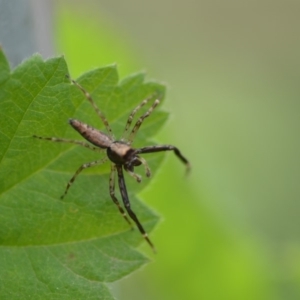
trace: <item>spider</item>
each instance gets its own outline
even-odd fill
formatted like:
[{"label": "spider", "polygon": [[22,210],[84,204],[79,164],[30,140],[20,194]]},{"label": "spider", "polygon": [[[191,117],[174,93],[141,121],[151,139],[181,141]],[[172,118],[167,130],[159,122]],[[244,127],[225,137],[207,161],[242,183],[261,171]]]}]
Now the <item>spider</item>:
[{"label": "spider", "polygon": [[[131,145],[137,133],[145,118],[149,116],[159,103],[159,99],[155,100],[150,108],[137,120],[130,133],[128,134],[129,129],[135,115],[151,98],[144,99],[138,106],[133,109],[129,116],[121,140],[115,140],[110,126],[104,114],[101,112],[91,96],[85,89],[74,80],[70,81],[81,90],[100,118],[105,126],[107,133],[98,130],[76,119],[69,119],[70,125],[85,139],[89,142],[68,139],[55,137],[44,137],[33,135],[34,138],[56,142],[76,144],[94,151],[106,151],[107,157],[87,163],[81,165],[69,181],[61,198],[62,199],[66,196],[69,189],[79,174],[85,169],[102,164],[109,160],[111,163],[111,169],[109,181],[109,190],[110,196],[127,223],[132,227],[132,225],[125,211],[126,210],[129,216],[134,222],[144,238],[155,253],[155,248],[144,228],[131,208],[123,173],[123,169],[138,182],[141,182],[141,176],[134,172],[134,168],[143,165],[145,169],[146,176],[150,177],[151,174],[150,169],[146,161],[140,154],[150,153],[164,151],[174,151],[175,155],[186,165],[187,171],[191,168],[188,161],[177,148],[171,145],[160,145],[148,146],[140,148],[133,148]],[[123,209],[115,195],[115,176],[116,172],[118,177],[118,183],[125,210]]]}]

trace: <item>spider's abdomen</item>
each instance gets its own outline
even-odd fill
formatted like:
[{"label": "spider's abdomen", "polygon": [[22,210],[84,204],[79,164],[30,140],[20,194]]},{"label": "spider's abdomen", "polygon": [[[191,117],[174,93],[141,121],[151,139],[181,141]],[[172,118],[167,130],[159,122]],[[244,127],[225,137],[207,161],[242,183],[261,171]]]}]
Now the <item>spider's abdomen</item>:
[{"label": "spider's abdomen", "polygon": [[123,164],[128,161],[128,159],[132,152],[134,152],[134,151],[130,146],[123,142],[118,141],[114,141],[107,149],[107,155],[112,162],[116,164]]},{"label": "spider's abdomen", "polygon": [[69,122],[72,127],[78,132],[88,141],[94,145],[104,149],[109,148],[113,141],[109,136],[102,132],[80,121],[74,119],[70,119]]}]

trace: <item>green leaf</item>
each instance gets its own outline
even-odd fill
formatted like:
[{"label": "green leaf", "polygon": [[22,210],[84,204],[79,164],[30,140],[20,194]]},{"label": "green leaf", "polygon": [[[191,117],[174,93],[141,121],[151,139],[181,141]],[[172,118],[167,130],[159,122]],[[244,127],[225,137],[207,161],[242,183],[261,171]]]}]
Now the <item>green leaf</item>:
[{"label": "green leaf", "polygon": [[[87,169],[78,176],[64,200],[60,200],[66,184],[81,164],[103,158],[105,153],[97,153],[76,145],[34,139],[32,135],[61,137],[80,140],[78,133],[73,130],[67,122],[69,118],[75,118],[100,129],[104,127],[100,119],[79,89],[70,83],[66,76],[68,69],[63,57],[54,58],[44,61],[38,54],[26,60],[11,73],[4,54],[0,50],[0,299],[113,299],[106,284],[121,278],[145,264],[149,260],[134,248],[144,241],[138,230],[131,231],[109,196],[109,163],[93,168]],[[135,74],[119,82],[116,66],[108,66],[85,73],[77,80],[92,96],[109,121],[117,139],[121,135],[130,111],[149,95],[158,94],[161,100],[165,91],[162,85],[152,82],[144,82],[144,74]],[[129,195],[133,209],[149,233],[158,221],[157,215],[139,201],[135,195],[150,181],[144,176],[141,185],[125,174]],[[154,144],[149,140],[167,120],[167,113],[157,110],[143,124],[133,146]],[[153,175],[164,157],[160,154],[146,156]],[[142,114],[148,107],[143,107],[137,115]],[[118,200],[122,200],[116,188]],[[139,172],[144,172],[143,168],[138,168]]]}]

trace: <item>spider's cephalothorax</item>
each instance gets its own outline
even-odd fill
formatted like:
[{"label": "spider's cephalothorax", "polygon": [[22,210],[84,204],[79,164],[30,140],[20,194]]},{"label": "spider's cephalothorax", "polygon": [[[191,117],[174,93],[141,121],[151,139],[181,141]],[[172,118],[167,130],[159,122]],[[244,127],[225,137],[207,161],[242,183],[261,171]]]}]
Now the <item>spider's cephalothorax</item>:
[{"label": "spider's cephalothorax", "polygon": [[172,150],[175,154],[186,166],[188,171],[190,167],[188,160],[183,156],[177,148],[171,145],[164,145],[148,146],[136,149],[131,147],[134,138],[144,119],[148,117],[159,103],[157,98],[152,105],[137,121],[126,139],[127,134],[134,116],[139,109],[147,103],[150,99],[143,100],[131,113],[125,126],[123,137],[119,140],[114,140],[112,131],[108,122],[104,115],[99,109],[89,93],[74,80],[72,81],[84,94],[93,107],[105,126],[108,134],[94,128],[80,121],[73,119],[69,120],[70,125],[84,137],[89,143],[82,141],[53,137],[42,137],[34,135],[35,138],[57,142],[61,142],[74,144],[82,146],[98,152],[106,149],[107,157],[91,162],[85,163],[80,166],[68,183],[64,193],[60,198],[64,198],[72,184],[81,171],[87,168],[102,164],[108,160],[111,160],[111,170],[109,184],[109,191],[112,199],[127,222],[131,225],[130,221],[115,195],[115,174],[117,171],[119,188],[125,209],[130,217],[135,223],[141,233],[154,251],[155,249],[146,232],[131,208],[123,173],[123,168],[131,176],[137,180],[137,182],[141,182],[141,176],[134,172],[134,168],[143,164],[147,178],[151,175],[150,170],[146,161],[140,154],[144,154],[149,153]]}]

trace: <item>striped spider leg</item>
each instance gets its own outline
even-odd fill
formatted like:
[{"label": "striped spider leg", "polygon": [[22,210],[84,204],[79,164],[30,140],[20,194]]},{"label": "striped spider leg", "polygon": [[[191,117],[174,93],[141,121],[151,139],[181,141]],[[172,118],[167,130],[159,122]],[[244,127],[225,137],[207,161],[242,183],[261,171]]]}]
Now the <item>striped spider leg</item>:
[{"label": "striped spider leg", "polygon": [[54,137],[42,137],[34,135],[35,138],[56,142],[69,143],[81,146],[97,152],[106,151],[107,157],[81,165],[69,181],[61,198],[65,197],[69,189],[77,177],[84,169],[102,164],[108,160],[111,162],[111,170],[109,182],[109,192],[113,201],[126,221],[131,225],[130,221],[115,195],[115,173],[118,177],[118,184],[125,209],[129,216],[134,222],[142,235],[154,252],[155,250],[154,246],[136,215],[131,208],[124,177],[123,169],[138,182],[141,182],[141,176],[134,172],[134,168],[143,164],[145,170],[146,176],[151,177],[150,169],[146,161],[140,154],[150,153],[164,151],[174,151],[175,155],[185,164],[189,171],[190,165],[188,161],[180,152],[177,148],[171,145],[162,145],[150,146],[134,149],[131,146],[138,131],[144,120],[149,116],[160,102],[157,98],[148,110],[141,116],[138,119],[130,132],[129,131],[135,114],[153,98],[148,98],[144,100],[133,110],[129,116],[122,136],[120,140],[116,140],[113,135],[111,128],[105,116],[99,109],[90,94],[80,85],[76,81],[71,80],[73,84],[77,86],[83,93],[94,109],[102,121],[108,133],[105,133],[92,127],[87,124],[75,119],[70,119],[69,123],[87,142]]}]

